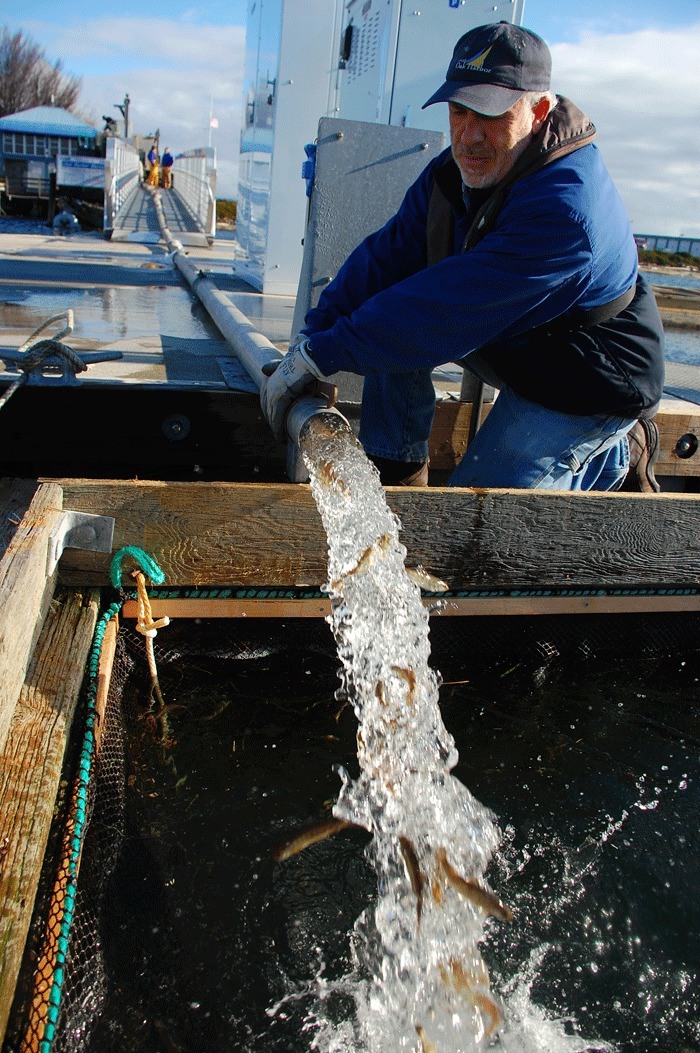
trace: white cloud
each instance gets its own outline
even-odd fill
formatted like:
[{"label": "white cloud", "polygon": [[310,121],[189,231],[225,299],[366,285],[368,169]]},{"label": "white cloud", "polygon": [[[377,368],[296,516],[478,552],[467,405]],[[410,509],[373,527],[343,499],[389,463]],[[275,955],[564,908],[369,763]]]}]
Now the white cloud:
[{"label": "white cloud", "polygon": [[598,129],[597,140],[629,213],[635,231],[650,234],[700,236],[698,173],[700,166],[700,148],[697,130],[700,126],[700,23],[669,30],[644,30],[622,35],[584,34],[578,43],[553,45],[553,89],[569,97],[587,113]]},{"label": "white cloud", "polygon": [[[102,129],[102,114],[122,119],[115,107],[129,94],[130,131],[146,135],[160,129],[160,142],[178,152],[208,144],[210,103],[220,126],[211,133],[211,144],[217,148],[218,196],[236,197],[245,51],[245,26],[194,25],[187,17],[183,22],[148,18],[94,19],[83,22],[78,33],[75,26],[25,22],[24,29],[52,55],[60,55],[65,72],[82,75],[81,109],[87,119]],[[102,65],[104,72],[93,72]]]}]

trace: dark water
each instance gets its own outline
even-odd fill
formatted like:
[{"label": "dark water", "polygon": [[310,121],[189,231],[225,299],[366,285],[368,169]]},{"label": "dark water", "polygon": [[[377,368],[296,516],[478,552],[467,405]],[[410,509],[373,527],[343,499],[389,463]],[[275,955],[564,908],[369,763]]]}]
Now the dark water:
[{"label": "dark water", "polygon": [[[524,1019],[529,1040],[503,1048],[554,1051],[587,1048],[566,1038],[577,1031],[623,1052],[700,1050],[698,1015],[700,925],[697,804],[700,655],[698,618],[592,619],[444,619],[431,621],[433,663],[445,680],[440,693],[444,723],[456,738],[461,760],[455,773],[499,818],[505,840],[491,882],[516,912],[510,928],[495,922],[484,949],[496,989],[506,996],[507,1015]],[[195,626],[179,624],[159,632],[159,645],[183,656],[159,667],[168,707],[166,734],[144,711],[145,666],[139,659],[125,689],[128,735],[127,837],[109,894],[103,941],[111,994],[90,1048],[170,1053],[299,1051],[312,1049],[321,978],[330,983],[351,970],[352,925],[375,895],[374,873],[364,857],[367,834],[346,832],[283,863],[272,863],[269,850],[283,834],[326,812],[338,793],[337,762],[354,771],[356,717],[335,698],[337,660],[329,628],[322,623],[227,623],[194,638]],[[339,1020],[352,1018],[352,1000],[326,988],[323,1016]],[[275,1017],[266,1010],[288,996]]]}]

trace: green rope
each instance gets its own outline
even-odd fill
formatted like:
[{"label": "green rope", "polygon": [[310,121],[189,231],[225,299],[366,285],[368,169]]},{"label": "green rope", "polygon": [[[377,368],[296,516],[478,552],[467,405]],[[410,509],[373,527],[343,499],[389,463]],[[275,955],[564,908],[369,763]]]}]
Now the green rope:
[{"label": "green rope", "polygon": [[[107,623],[121,610],[122,602],[112,602],[97,621],[88,662],[88,678],[85,729],[78,767],[75,810],[75,825],[69,850],[68,871],[64,909],[57,945],[54,973],[43,1036],[39,1045],[39,1053],[51,1053],[59,1019],[71,929],[73,924],[77,891],[78,866],[87,824],[88,797],[95,755],[95,729],[97,718],[95,705],[97,695],[99,661]],[[122,565],[125,557],[131,557],[155,584],[163,584],[166,576],[153,558],[136,546],[125,546],[115,553],[110,566],[110,580],[115,588],[122,587]]]},{"label": "green rope", "polygon": [[154,584],[159,585],[165,581],[165,575],[154,559],[138,547],[129,545],[122,548],[116,552],[112,559],[110,567],[110,579],[114,588],[122,588],[122,564],[125,557],[129,556],[134,559]]},{"label": "green rope", "polygon": [[62,998],[65,969],[70,936],[74,915],[77,887],[78,865],[87,822],[88,792],[91,778],[95,749],[95,728],[97,717],[95,706],[98,684],[98,666],[105,631],[108,623],[121,609],[121,604],[114,601],[100,617],[96,625],[91,652],[88,661],[87,713],[84,737],[80,755],[75,810],[75,827],[70,847],[68,865],[68,877],[61,928],[57,944],[56,961],[44,1032],[39,1045],[39,1053],[50,1053],[56,1033]]}]

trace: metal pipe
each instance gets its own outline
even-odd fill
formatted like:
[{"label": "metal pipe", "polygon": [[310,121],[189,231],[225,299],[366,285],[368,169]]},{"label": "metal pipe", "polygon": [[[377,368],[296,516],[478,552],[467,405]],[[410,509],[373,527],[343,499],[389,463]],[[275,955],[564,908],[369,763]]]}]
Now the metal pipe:
[{"label": "metal pipe", "polygon": [[[217,288],[204,272],[197,269],[185,255],[182,244],[174,238],[168,228],[159,193],[153,189],[152,194],[162,233],[169,251],[173,254],[173,262],[203,305],[259,391],[263,380],[284,357],[277,347],[254,327],[248,318],[232,304],[229,298]],[[286,428],[290,444],[288,448],[287,474],[292,481],[304,481],[308,476],[299,453],[299,437],[304,426],[310,418],[320,413],[330,414],[350,425],[339,411],[330,408],[323,398],[306,396],[293,403],[286,420]]]}]

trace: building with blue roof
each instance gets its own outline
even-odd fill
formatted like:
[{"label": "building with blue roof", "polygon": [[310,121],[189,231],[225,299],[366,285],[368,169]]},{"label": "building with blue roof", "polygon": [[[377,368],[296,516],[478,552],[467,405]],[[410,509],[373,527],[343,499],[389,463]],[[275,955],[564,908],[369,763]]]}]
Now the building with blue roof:
[{"label": "building with blue roof", "polygon": [[4,193],[9,198],[50,199],[51,179],[63,159],[96,157],[101,154],[101,138],[94,127],[66,109],[52,106],[39,106],[0,118],[0,179],[4,184]]}]

